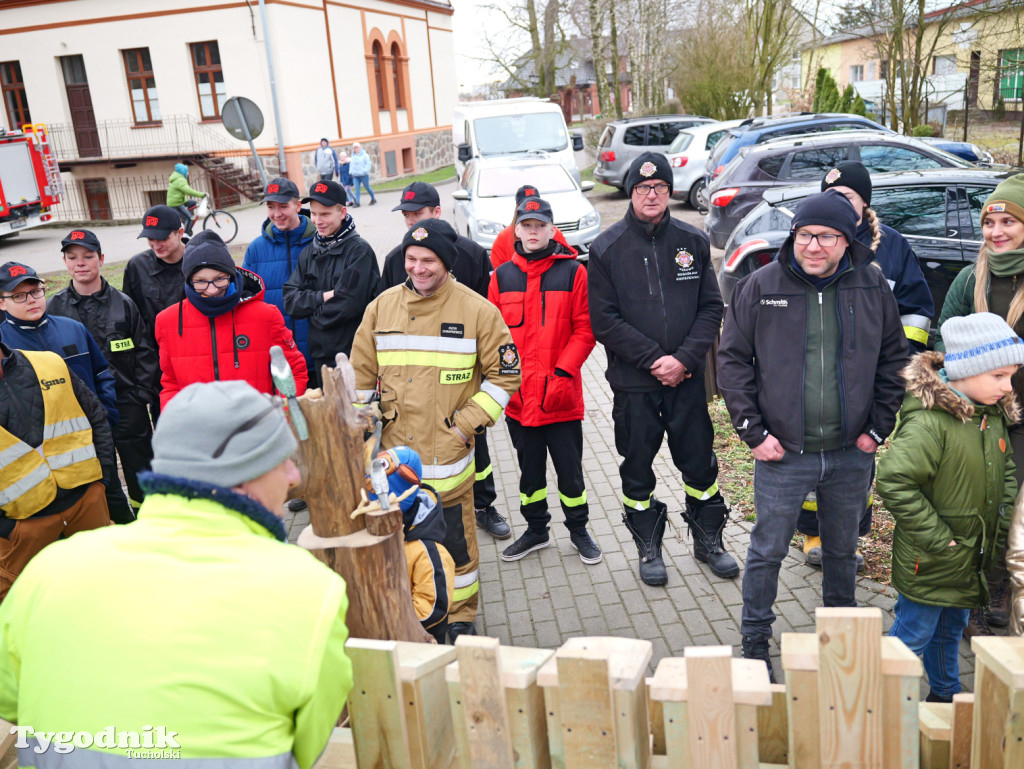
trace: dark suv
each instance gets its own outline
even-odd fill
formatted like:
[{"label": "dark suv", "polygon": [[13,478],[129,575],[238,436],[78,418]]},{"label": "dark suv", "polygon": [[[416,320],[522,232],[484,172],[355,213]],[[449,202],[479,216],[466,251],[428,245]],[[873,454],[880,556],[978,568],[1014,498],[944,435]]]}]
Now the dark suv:
[{"label": "dark suv", "polygon": [[720,140],[706,163],[705,170],[705,182],[708,187],[736,155],[741,147],[764,143],[786,137],[834,131],[863,130],[872,130],[893,133],[889,129],[862,116],[844,113],[801,113],[779,117],[758,117],[745,121]]},{"label": "dark suv", "polygon": [[594,173],[595,180],[624,190],[625,177],[634,158],[647,151],[665,152],[681,130],[700,124],[716,122],[709,118],[689,115],[657,115],[616,120],[607,124],[599,140],[597,149],[598,159]]},{"label": "dark suv", "polygon": [[[937,314],[941,309],[947,290],[957,274],[966,264],[975,261],[981,244],[980,213],[984,202],[998,184],[1023,169],[946,168],[920,171],[907,171],[872,175],[872,207],[881,222],[892,227],[906,237],[915,253],[932,293]],[[775,188],[766,192],[763,199],[737,226],[728,242],[719,275],[723,297],[728,304],[736,283],[751,272],[771,262],[789,233],[794,209],[803,198],[820,190],[820,181],[812,184]]]},{"label": "dark suv", "polygon": [[706,193],[709,203],[704,225],[714,247],[722,249],[736,224],[759,202],[766,191],[774,187],[822,178],[834,165],[847,160],[861,161],[871,173],[942,168],[970,168],[975,164],[912,137],[872,131],[845,131],[796,137],[742,148]]}]

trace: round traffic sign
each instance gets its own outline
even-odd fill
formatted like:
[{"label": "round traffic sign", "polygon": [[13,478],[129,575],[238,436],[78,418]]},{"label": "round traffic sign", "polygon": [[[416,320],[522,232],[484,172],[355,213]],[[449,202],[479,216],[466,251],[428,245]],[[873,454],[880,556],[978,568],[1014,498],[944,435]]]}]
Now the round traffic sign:
[{"label": "round traffic sign", "polygon": [[223,125],[227,132],[237,139],[244,141],[258,137],[264,128],[264,118],[261,110],[254,102],[244,97],[236,97],[229,98],[224,104],[221,111]]}]

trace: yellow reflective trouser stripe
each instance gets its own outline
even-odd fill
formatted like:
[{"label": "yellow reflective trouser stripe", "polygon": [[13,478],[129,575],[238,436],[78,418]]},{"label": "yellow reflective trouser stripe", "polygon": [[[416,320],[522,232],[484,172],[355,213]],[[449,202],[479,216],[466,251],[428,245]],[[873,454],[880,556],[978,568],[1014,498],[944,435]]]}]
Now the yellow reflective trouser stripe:
[{"label": "yellow reflective trouser stripe", "polygon": [[714,494],[718,493],[719,488],[716,480],[707,490],[703,491],[695,488],[684,483],[684,492],[689,496],[701,500],[706,500],[711,498]]},{"label": "yellow reflective trouser stripe", "polygon": [[569,497],[559,492],[559,498],[562,504],[568,507],[574,507],[581,506],[587,503],[587,495],[585,489],[580,496],[574,497]]},{"label": "yellow reflective trouser stripe", "polygon": [[454,353],[399,350],[401,351],[377,351],[378,366],[393,366],[398,367],[411,366],[462,369],[471,368],[475,365],[477,357],[475,353]]},{"label": "yellow reflective trouser stripe", "polygon": [[455,576],[453,587],[453,602],[466,600],[479,591],[478,569],[464,574]]},{"label": "yellow reflective trouser stripe", "polygon": [[631,499],[623,495],[622,499],[624,506],[637,510],[647,510],[650,506],[650,496],[647,500],[641,501]]},{"label": "yellow reflective trouser stripe", "polygon": [[903,327],[906,337],[910,340],[923,344],[927,344],[929,336],[928,330],[919,327],[904,325]]},{"label": "yellow reflective trouser stripe", "polygon": [[475,481],[480,481],[484,480],[492,475],[493,471],[493,465],[489,464],[485,469],[475,472]]},{"label": "yellow reflective trouser stripe", "polygon": [[[802,504],[802,509],[806,511],[816,512],[818,509],[815,492],[811,492],[807,497]],[[873,503],[873,494],[869,494],[867,506],[871,506]]]},{"label": "yellow reflective trouser stripe", "polygon": [[437,479],[431,479],[430,484],[435,490],[441,493],[455,489],[468,479],[475,476],[475,464],[471,461],[464,470],[453,476],[447,478]]},{"label": "yellow reflective trouser stripe", "polygon": [[547,489],[544,487],[529,495],[521,492],[520,494],[521,504],[525,506],[526,505],[538,502],[545,499],[547,494]]},{"label": "yellow reflective trouser stripe", "polygon": [[471,400],[481,407],[488,415],[492,420],[496,421],[501,415],[503,408],[490,394],[480,391],[471,397]]}]

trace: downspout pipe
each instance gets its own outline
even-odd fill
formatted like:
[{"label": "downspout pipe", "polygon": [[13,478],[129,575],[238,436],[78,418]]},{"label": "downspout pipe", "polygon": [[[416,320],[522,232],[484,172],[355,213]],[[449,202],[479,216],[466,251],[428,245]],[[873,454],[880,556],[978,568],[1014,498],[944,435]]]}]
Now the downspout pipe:
[{"label": "downspout pipe", "polygon": [[287,171],[284,150],[284,142],[277,94],[275,73],[271,48],[270,36],[266,13],[265,0],[259,0],[260,17],[264,36],[272,102],[277,140],[280,174],[285,177]]}]

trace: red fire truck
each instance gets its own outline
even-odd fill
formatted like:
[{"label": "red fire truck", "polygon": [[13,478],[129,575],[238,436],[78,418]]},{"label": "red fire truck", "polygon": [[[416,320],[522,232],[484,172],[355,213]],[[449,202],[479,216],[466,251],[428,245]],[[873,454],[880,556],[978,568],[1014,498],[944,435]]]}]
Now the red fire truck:
[{"label": "red fire truck", "polygon": [[12,237],[24,229],[42,224],[53,219],[49,209],[59,203],[64,190],[58,165],[49,145],[45,124],[25,124],[20,131],[5,131],[0,128],[0,238]]}]

